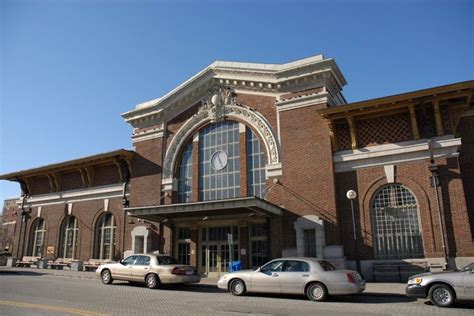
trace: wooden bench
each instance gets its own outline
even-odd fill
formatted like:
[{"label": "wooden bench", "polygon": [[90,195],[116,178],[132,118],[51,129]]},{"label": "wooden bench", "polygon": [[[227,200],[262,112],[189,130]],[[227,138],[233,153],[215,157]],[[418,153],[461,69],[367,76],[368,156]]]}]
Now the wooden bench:
[{"label": "wooden bench", "polygon": [[410,276],[428,271],[428,262],[402,262],[374,262],[372,268],[372,274],[374,282],[377,282],[377,277],[389,278],[393,281],[394,278],[399,282],[405,282]]},{"label": "wooden bench", "polygon": [[17,267],[31,267],[31,265],[36,265],[37,261],[41,258],[40,257],[34,256],[23,256],[21,261],[17,261],[16,264]]},{"label": "wooden bench", "polygon": [[84,262],[83,266],[85,271],[95,271],[99,265],[109,263],[115,262],[109,259],[89,259],[89,261],[85,262]]},{"label": "wooden bench", "polygon": [[49,265],[51,269],[62,270],[65,268],[63,267],[69,267],[72,260],[73,259],[65,258],[59,258],[49,263]]}]

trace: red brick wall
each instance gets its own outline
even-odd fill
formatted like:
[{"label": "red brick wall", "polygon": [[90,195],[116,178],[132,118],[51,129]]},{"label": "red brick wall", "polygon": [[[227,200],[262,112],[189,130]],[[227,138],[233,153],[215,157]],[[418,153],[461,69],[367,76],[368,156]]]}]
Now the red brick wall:
[{"label": "red brick wall", "polygon": [[336,244],[340,242],[337,232],[337,226],[335,192],[331,148],[328,127],[315,111],[315,107],[305,107],[297,109],[280,112],[282,158],[283,174],[280,183],[273,187],[268,197],[269,201],[277,205],[281,205],[288,210],[283,219],[282,248],[296,247],[294,222],[298,216],[309,215],[316,215],[325,220],[326,244]]},{"label": "red brick wall", "polygon": [[469,219],[471,234],[471,239],[474,239],[474,158],[474,116],[470,116],[468,117],[462,118],[458,126],[458,132],[462,138],[462,144],[460,150],[459,164],[461,169],[461,178],[463,182],[466,200],[466,208]]},{"label": "red brick wall", "polygon": [[[82,260],[87,260],[93,257],[93,245],[95,236],[95,226],[97,219],[104,211],[104,202],[101,198],[100,200],[95,200],[73,203],[72,215],[76,217],[78,222],[79,233],[77,257]],[[57,254],[60,241],[61,225],[66,217],[65,204],[55,204],[41,207],[41,216],[45,221],[45,225],[46,229],[43,256],[46,256],[46,247],[50,246],[55,248]],[[116,258],[119,259],[124,251],[122,246],[123,238],[123,210],[121,202],[121,198],[114,198],[109,200],[109,212],[115,216],[117,226],[116,237]],[[22,230],[22,236],[26,237],[24,244],[16,255],[20,257],[28,254],[29,245],[31,242],[31,226],[38,217],[38,207],[34,207],[29,209],[27,220],[23,225]],[[19,215],[17,220],[22,221]],[[19,234],[19,226],[17,231]]]},{"label": "red brick wall", "polygon": [[152,205],[157,205],[161,204],[161,189],[162,155],[162,150],[163,138],[156,138],[149,140],[136,143],[135,148],[136,154],[131,164],[130,195],[130,207]]},{"label": "red brick wall", "polygon": [[[370,207],[372,199],[377,190],[387,184],[383,167],[374,167],[336,174],[337,190],[338,217],[340,221],[341,235],[346,256],[350,259],[354,259],[354,242],[352,238],[343,238],[343,236],[352,236],[352,223],[350,203],[345,195],[348,190],[353,189],[359,193],[355,205],[356,222],[359,229],[358,233],[359,247],[362,257],[366,259],[373,259],[374,255]],[[445,228],[450,256],[474,256],[474,245],[470,239],[465,237],[471,234],[468,222],[462,182],[455,158],[435,160],[439,167],[441,184],[440,193],[442,209],[445,215]],[[396,182],[406,186],[415,196],[418,202],[425,257],[443,257],[439,223],[434,190],[430,185],[429,178],[431,174],[428,168],[429,161],[418,161],[396,165]]]}]

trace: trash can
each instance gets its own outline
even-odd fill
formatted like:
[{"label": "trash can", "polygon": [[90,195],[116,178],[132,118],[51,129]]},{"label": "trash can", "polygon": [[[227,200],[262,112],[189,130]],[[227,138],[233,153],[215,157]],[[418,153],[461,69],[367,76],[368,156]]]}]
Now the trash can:
[{"label": "trash can", "polygon": [[37,262],[37,268],[40,269],[47,269],[48,267],[48,260],[44,259],[39,259]]},{"label": "trash can", "polygon": [[83,271],[83,261],[79,260],[72,260],[70,265],[71,271]]},{"label": "trash can", "polygon": [[15,257],[7,257],[7,267],[16,267],[17,258]]},{"label": "trash can", "polygon": [[239,261],[233,261],[229,263],[229,272],[232,272],[241,270],[241,262]]}]

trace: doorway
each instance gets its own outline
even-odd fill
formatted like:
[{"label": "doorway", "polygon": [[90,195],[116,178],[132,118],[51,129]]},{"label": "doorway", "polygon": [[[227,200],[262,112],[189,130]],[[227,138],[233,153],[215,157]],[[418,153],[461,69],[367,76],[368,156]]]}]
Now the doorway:
[{"label": "doorway", "polygon": [[[240,253],[238,229],[238,226],[222,226],[220,227],[204,227],[201,229],[200,244],[200,272],[208,276],[219,276],[220,274],[228,272],[228,269],[230,261],[236,261],[240,260],[239,252]],[[232,243],[232,249],[230,246],[228,237],[231,233]]]}]

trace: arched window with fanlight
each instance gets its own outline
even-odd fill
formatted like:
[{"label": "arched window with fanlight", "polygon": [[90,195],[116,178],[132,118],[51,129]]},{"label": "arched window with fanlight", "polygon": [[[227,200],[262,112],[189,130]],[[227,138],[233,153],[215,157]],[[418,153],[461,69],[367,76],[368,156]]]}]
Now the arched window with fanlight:
[{"label": "arched window with fanlight", "polygon": [[390,184],[381,188],[374,194],[371,205],[375,254],[376,259],[396,259],[419,258],[424,256],[423,245],[418,212],[418,203],[414,195],[405,186],[398,184]]},{"label": "arched window with fanlight", "polygon": [[31,227],[30,237],[29,254],[31,256],[42,257],[43,253],[45,233],[46,231],[45,224],[45,220],[42,218],[37,218],[33,223]]},{"label": "arched window with fanlight", "polygon": [[108,259],[112,260],[114,257],[116,242],[116,223],[115,218],[112,214],[108,213],[103,213],[99,218],[96,223],[95,236],[95,241],[94,258],[99,259]]},{"label": "arched window with fanlight", "polygon": [[[241,162],[246,162],[246,181],[249,196],[264,197],[266,183],[265,168],[267,161],[263,145],[260,139],[250,127],[241,128],[242,124],[235,121],[222,121],[207,125],[199,130],[193,140],[198,142],[196,148],[192,141],[185,146],[177,165],[177,181],[178,185],[177,200],[180,203],[192,202],[193,190],[198,189],[197,194],[199,201],[206,201],[236,198],[241,196],[241,179],[245,179],[241,174]],[[198,175],[197,188],[193,188],[193,175]],[[194,148],[198,151],[196,155]],[[246,156],[242,153],[246,152]]]},{"label": "arched window with fanlight", "polygon": [[58,257],[65,258],[70,258],[74,259],[76,256],[78,236],[79,229],[77,219],[75,216],[67,216],[64,220],[61,229],[61,234],[60,245],[58,253]]}]

